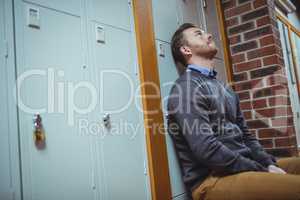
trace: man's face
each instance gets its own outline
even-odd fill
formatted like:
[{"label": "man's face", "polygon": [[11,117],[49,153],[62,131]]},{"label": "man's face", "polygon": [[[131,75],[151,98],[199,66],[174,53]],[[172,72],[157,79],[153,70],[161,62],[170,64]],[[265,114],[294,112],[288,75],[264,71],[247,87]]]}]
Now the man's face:
[{"label": "man's face", "polygon": [[183,51],[187,50],[187,51],[182,53],[186,54],[187,52],[188,56],[190,56],[197,55],[202,57],[206,57],[212,59],[213,59],[216,54],[218,50],[211,34],[207,33],[200,29],[195,27],[187,29],[183,32],[183,33],[186,43],[183,47],[187,49],[183,49]]}]

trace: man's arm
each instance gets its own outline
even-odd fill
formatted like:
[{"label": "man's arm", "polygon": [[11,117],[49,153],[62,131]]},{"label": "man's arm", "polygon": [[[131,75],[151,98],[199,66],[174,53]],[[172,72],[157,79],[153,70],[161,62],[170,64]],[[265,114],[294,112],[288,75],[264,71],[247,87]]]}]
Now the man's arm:
[{"label": "man's arm", "polygon": [[251,154],[254,160],[258,162],[264,166],[267,167],[270,165],[274,165],[277,166],[275,157],[271,155],[266,152],[265,151],[258,141],[255,135],[251,134],[249,130],[243,115],[240,108],[239,102],[239,98],[237,94],[234,95],[236,95],[237,103],[237,115],[236,122],[238,126],[239,126],[243,133],[243,139],[245,143],[251,150]]},{"label": "man's arm", "polygon": [[[199,86],[192,83],[184,82],[180,84],[183,88],[189,88],[190,91],[183,89],[180,97],[183,101],[172,101],[171,110],[176,109],[179,110],[172,114],[177,123],[180,127],[183,135],[188,143],[193,154],[198,161],[199,162],[207,166],[214,171],[227,174],[232,174],[244,171],[267,171],[267,169],[257,162],[249,159],[236,152],[234,152],[217,140],[214,135],[210,125],[209,114],[208,116],[209,108],[207,102]],[[179,105],[181,109],[177,109]],[[187,84],[192,84],[188,87]]]}]

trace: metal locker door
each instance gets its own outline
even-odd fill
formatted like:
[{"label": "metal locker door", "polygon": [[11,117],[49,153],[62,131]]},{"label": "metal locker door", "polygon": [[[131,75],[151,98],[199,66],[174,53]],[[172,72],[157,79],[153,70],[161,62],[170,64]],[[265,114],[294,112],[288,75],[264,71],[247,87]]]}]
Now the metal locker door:
[{"label": "metal locker door", "polygon": [[165,1],[157,0],[152,0],[152,5],[153,17],[155,34],[155,38],[169,43],[173,34],[176,30],[179,24],[179,19],[178,10],[176,2],[176,0],[163,0]]},{"label": "metal locker door", "polygon": [[84,6],[85,0],[45,0],[22,0],[25,2],[29,2],[38,5],[53,9],[71,14],[73,15],[80,16],[83,10]]},{"label": "metal locker door", "polygon": [[[168,98],[171,88],[178,76],[176,68],[171,54],[170,43],[162,42],[157,40],[156,44],[158,55],[157,54],[159,70],[160,86],[162,99],[164,118],[164,125],[167,129],[166,113],[167,115],[167,102]],[[179,163],[173,143],[171,138],[168,134],[166,136],[167,149],[168,153],[169,169],[171,182],[172,196],[174,197],[179,196],[186,192],[181,173]],[[165,130],[166,135],[168,130]]]},{"label": "metal locker door", "polygon": [[0,109],[1,114],[0,127],[1,132],[0,137],[0,144],[1,148],[0,155],[0,159],[2,163],[0,166],[0,199],[12,199],[12,194],[10,194],[11,190],[9,183],[11,182],[10,177],[10,155],[9,132],[9,127],[8,125],[9,121],[7,117],[8,115],[8,104],[7,99],[8,99],[7,95],[8,85],[7,87],[6,72],[7,68],[6,63],[6,59],[5,57],[6,51],[4,47],[6,46],[5,41],[5,9],[4,0],[0,0],[0,40],[1,44],[0,53],[0,100],[1,98]]},{"label": "metal locker door", "polygon": [[[80,118],[85,117],[74,108],[86,108],[91,99],[89,90],[79,87],[86,81],[85,62],[85,49],[83,21],[81,17],[72,15],[59,11],[25,3],[21,1],[15,1],[15,17],[17,61],[17,82],[19,110],[19,124],[21,148],[23,191],[24,199],[48,200],[57,199],[71,200],[94,199],[92,154],[90,148],[91,138],[80,133],[77,125]],[[46,145],[42,148],[36,146],[33,135],[36,128],[33,123],[33,115],[40,112],[44,129]]]},{"label": "metal locker door", "polygon": [[140,98],[136,99],[135,95],[139,95],[138,88],[138,79],[135,52],[133,33],[131,32],[106,25],[90,22],[90,36],[89,40],[91,48],[91,64],[92,68],[91,72],[98,92],[99,103],[89,123],[98,125],[97,131],[92,132],[96,142],[97,162],[97,166],[99,177],[98,182],[100,189],[100,198],[109,200],[120,199],[130,199],[135,200],[146,199],[150,199],[147,171],[146,152],[145,138],[143,124],[143,112],[140,106]]},{"label": "metal locker door", "polygon": [[13,100],[13,88],[15,77],[13,48],[13,28],[12,1],[0,0],[0,41],[1,45],[0,52],[0,114],[1,112],[0,121],[0,158],[1,162],[0,169],[0,199],[7,200],[20,199],[20,188],[19,165],[18,136],[16,124],[17,119],[15,102]]},{"label": "metal locker door", "polygon": [[95,21],[99,23],[101,23],[115,27],[127,30],[131,30],[130,18],[128,17],[131,15],[131,11],[130,6],[131,8],[131,0],[88,0],[88,16],[89,20]]},{"label": "metal locker door", "polygon": [[180,24],[187,23],[192,23],[200,27],[204,27],[202,26],[201,17],[202,16],[201,3],[203,1],[195,0],[177,0],[178,8],[179,8]]}]

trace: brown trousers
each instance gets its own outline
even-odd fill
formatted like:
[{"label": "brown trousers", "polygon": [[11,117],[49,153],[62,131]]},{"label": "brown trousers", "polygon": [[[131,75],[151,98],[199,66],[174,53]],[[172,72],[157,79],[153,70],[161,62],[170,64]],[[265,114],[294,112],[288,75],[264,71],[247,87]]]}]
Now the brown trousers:
[{"label": "brown trousers", "polygon": [[210,176],[197,188],[192,192],[193,200],[300,200],[300,157],[290,157],[288,158],[278,159],[277,163],[279,167],[286,171],[288,174],[278,174],[266,172],[256,172],[252,171],[248,172],[244,172],[232,175],[224,176],[222,177]]}]

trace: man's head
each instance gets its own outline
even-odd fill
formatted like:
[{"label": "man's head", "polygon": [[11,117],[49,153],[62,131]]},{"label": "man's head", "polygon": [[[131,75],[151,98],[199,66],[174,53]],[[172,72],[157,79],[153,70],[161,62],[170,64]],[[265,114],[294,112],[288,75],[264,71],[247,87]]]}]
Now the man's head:
[{"label": "man's head", "polygon": [[213,59],[216,54],[218,50],[213,39],[211,34],[206,33],[195,25],[190,23],[185,23],[180,26],[176,31],[173,36],[171,42],[171,47],[172,53],[175,63],[179,63],[185,66],[191,62],[195,57],[200,57],[206,59]]}]

